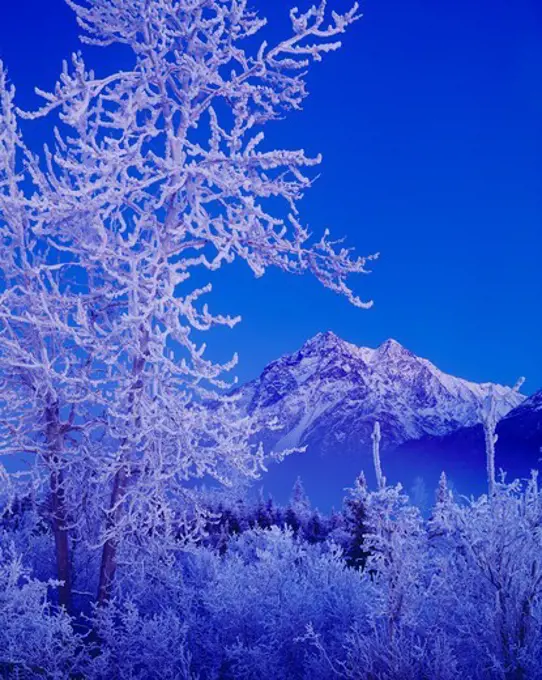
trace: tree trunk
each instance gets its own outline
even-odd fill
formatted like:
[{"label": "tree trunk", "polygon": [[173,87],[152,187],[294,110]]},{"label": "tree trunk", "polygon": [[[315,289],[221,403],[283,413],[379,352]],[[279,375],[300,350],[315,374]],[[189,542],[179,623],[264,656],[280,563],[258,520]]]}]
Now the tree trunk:
[{"label": "tree trunk", "polygon": [[[97,601],[99,605],[107,604],[111,596],[112,587],[117,565],[117,557],[119,537],[114,535],[114,530],[122,516],[123,502],[128,480],[126,467],[123,465],[115,474],[109,507],[109,512],[107,520],[107,529],[110,534],[103,547],[100,571]],[[139,377],[144,369],[148,347],[148,332],[141,328],[141,355],[134,358],[132,367],[133,383],[129,399],[131,409],[135,412],[135,396],[137,391],[143,388]],[[139,422],[138,415],[134,413],[136,427]],[[125,446],[127,441],[124,441],[121,446]]]},{"label": "tree trunk", "polygon": [[60,454],[62,446],[62,436],[60,424],[58,403],[55,403],[46,409],[46,432],[48,451],[47,461],[50,469],[50,480],[52,511],[52,527],[55,543],[55,551],[57,570],[57,579],[63,583],[59,586],[59,605],[63,607],[69,612],[71,608],[71,570],[66,507],[65,502],[64,477],[61,465]]},{"label": "tree trunk", "polygon": [[490,497],[495,496],[496,486],[495,461],[495,448],[496,438],[494,426],[492,423],[484,423],[484,429],[486,453],[486,460],[488,484],[488,492]]},{"label": "tree trunk", "polygon": [[[107,539],[103,547],[99,578],[98,595],[98,604],[102,605],[107,603],[111,596],[111,590],[117,566],[117,554],[118,540],[113,536]],[[127,477],[125,468],[121,468],[116,474],[114,479],[110,502],[110,509],[113,512],[108,516],[107,527],[110,531],[117,525],[122,513],[122,501],[126,488]]]}]

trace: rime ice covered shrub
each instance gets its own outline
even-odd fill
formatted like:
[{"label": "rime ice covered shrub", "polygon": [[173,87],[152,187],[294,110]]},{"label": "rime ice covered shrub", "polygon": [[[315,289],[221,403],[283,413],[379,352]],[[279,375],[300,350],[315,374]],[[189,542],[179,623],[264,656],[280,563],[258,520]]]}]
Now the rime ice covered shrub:
[{"label": "rime ice covered shrub", "polygon": [[98,652],[87,657],[85,676],[94,680],[108,680],[112,678],[129,678],[141,680],[195,680],[198,676],[191,671],[192,658],[187,641],[187,625],[179,614],[165,603],[161,612],[146,615],[142,614],[135,605],[129,601],[119,606],[110,605],[99,610],[96,615],[95,624],[99,642]]},{"label": "rime ice covered shrub", "polygon": [[[388,678],[414,680],[420,678],[445,679],[457,677],[453,654],[445,637],[431,619],[431,610],[439,605],[430,599],[429,591],[431,578],[426,529],[418,508],[410,504],[400,485],[393,487],[381,483],[375,493],[368,490],[362,475],[347,498],[347,522],[360,521],[361,531],[355,533],[354,551],[349,559],[354,567],[361,570],[359,578],[364,585],[368,614],[364,619],[354,620],[341,645],[332,650],[324,644],[322,637],[310,626],[306,638],[327,668],[329,674],[349,678]],[[352,560],[352,555],[361,555],[362,559]]]},{"label": "rime ice covered shrub", "polygon": [[222,678],[260,678],[325,677],[316,674],[314,650],[304,640],[305,629],[310,623],[333,649],[339,649],[353,621],[367,619],[369,598],[365,586],[356,571],[348,569],[338,548],[334,546],[314,545],[296,539],[292,530],[267,529],[250,530],[233,539],[224,555],[208,548],[202,548],[182,558],[158,583],[148,576],[143,576],[141,586],[126,605],[113,604],[99,614],[99,629],[105,652],[92,663],[93,672],[105,673],[102,668],[115,668],[120,677],[170,677],[159,675],[163,662],[168,669],[177,667],[181,677]]},{"label": "rime ice covered shrub", "polygon": [[366,617],[369,598],[357,574],[347,568],[338,549],[331,546],[316,546],[295,540],[292,532],[273,528],[266,531],[249,532],[238,538],[217,573],[214,587],[208,594],[206,606],[214,621],[215,630],[221,631],[218,641],[219,647],[227,650],[227,663],[232,677],[269,677],[282,678],[303,677],[310,664],[308,649],[299,639],[309,623],[322,634],[332,647],[339,646],[351,623]]},{"label": "rime ice covered shrub", "polygon": [[519,482],[496,485],[492,496],[458,502],[453,499],[443,475],[437,494],[437,501],[429,521],[423,523],[416,509],[410,507],[398,488],[385,487],[374,493],[358,488],[358,497],[365,507],[367,563],[361,578],[369,579],[374,590],[369,616],[369,626],[364,628],[356,623],[346,637],[343,652],[338,655],[326,646],[315,631],[310,628],[307,638],[334,675],[371,680],[375,678],[411,679],[426,678],[446,680],[464,676],[475,679],[534,679],[542,677],[539,661],[542,644],[541,616],[542,612],[542,500],[535,475],[523,489]]},{"label": "rime ice covered shrub", "polygon": [[[1,565],[0,649],[3,663],[32,675],[38,668],[51,677],[66,677],[71,668],[90,680],[112,678],[186,678],[192,680],[234,680],[238,678],[295,678],[322,680],[339,677],[367,680],[451,680],[462,676],[478,680],[539,680],[539,653],[542,643],[542,577],[541,556],[542,498],[535,475],[528,484],[497,484],[494,494],[469,501],[453,498],[443,476],[430,518],[425,521],[398,486],[369,491],[361,477],[348,499],[351,504],[342,525],[342,536],[354,538],[365,559],[353,563],[331,537],[314,544],[303,530],[275,526],[250,528],[250,519],[261,506],[246,504],[238,516],[244,530],[228,536],[224,544],[204,543],[176,556],[146,547],[130,561],[120,553],[119,580],[123,587],[109,604],[87,609],[88,618],[71,619],[49,602],[55,586],[32,578],[9,548],[10,534],[22,546],[27,530],[23,522],[3,526]],[[349,524],[361,517],[361,530],[355,533]],[[76,580],[85,589],[84,569]],[[284,512],[275,507],[274,514],[279,519]]]},{"label": "rime ice covered shrub", "polygon": [[542,644],[542,500],[535,472],[531,479],[522,490],[520,483],[497,484],[492,496],[485,496],[460,506],[443,492],[442,484],[430,531],[438,543],[432,558],[432,596],[440,605],[442,627],[453,641],[459,658],[471,658],[472,677],[542,678],[539,661]]},{"label": "rime ice covered shrub", "polygon": [[21,558],[10,549],[2,548],[0,552],[0,672],[10,677],[28,678],[45,676],[57,679],[67,678],[71,672],[77,671],[81,658],[81,639],[74,631],[70,617],[64,611],[59,611],[51,604],[47,591],[55,586],[54,582],[46,582],[35,579],[23,565]]}]

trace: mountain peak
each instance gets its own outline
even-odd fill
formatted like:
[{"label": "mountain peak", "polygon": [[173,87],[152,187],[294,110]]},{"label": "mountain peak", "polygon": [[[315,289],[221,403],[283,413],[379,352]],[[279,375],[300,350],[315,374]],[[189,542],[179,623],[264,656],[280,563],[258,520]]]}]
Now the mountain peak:
[{"label": "mountain peak", "polygon": [[317,334],[304,343],[302,349],[320,349],[327,351],[339,348],[355,355],[378,360],[385,356],[398,356],[405,355],[415,357],[411,352],[395,339],[389,338],[381,344],[375,349],[364,347],[360,347],[344,340],[337,335],[332,331],[328,330]]},{"label": "mountain peak", "polygon": [[389,338],[378,347],[376,351],[381,356],[385,354],[388,355],[396,355],[407,354],[413,356],[411,352],[393,338]]},{"label": "mountain peak", "polygon": [[345,342],[332,331],[328,330],[328,331],[318,333],[314,336],[304,343],[304,347],[324,346],[326,347],[331,346],[335,346]]},{"label": "mountain peak", "polygon": [[398,341],[393,338],[388,338],[387,340],[380,345],[379,349],[391,349],[389,348],[398,349],[403,349],[403,347]]},{"label": "mountain peak", "polygon": [[[330,330],[312,337],[297,351],[270,364],[259,378],[241,388],[249,413],[266,420],[275,418],[283,427],[266,434],[266,443],[277,450],[305,444],[331,451],[357,450],[368,441],[376,418],[381,422],[384,444],[392,445],[427,435],[440,436],[462,427],[479,423],[479,409],[492,385],[474,383],[442,372],[428,360],[417,356],[391,337],[376,348],[359,347],[342,339]],[[508,388],[495,385],[499,416],[503,416],[523,401],[524,397]]]},{"label": "mountain peak", "polygon": [[328,330],[317,334],[305,342],[299,351],[298,355],[330,357],[337,355],[354,354],[359,350],[356,346],[344,340],[333,332]]},{"label": "mountain peak", "polygon": [[396,340],[392,338],[388,339],[376,348],[361,347],[345,340],[340,337],[332,331],[328,330],[317,334],[304,343],[302,350],[320,351],[327,354],[331,350],[340,350],[354,356],[361,357],[367,360],[379,360],[385,356],[399,356],[405,354],[412,356],[411,352],[404,347]]}]

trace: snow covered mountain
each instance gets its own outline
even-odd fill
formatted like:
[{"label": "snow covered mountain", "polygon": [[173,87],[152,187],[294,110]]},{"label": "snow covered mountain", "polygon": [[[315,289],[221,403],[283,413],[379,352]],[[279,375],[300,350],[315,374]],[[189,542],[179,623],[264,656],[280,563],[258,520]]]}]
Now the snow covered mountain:
[{"label": "snow covered mountain", "polygon": [[[264,443],[276,451],[296,446],[307,445],[307,452],[338,455],[362,451],[370,442],[370,435],[375,419],[380,420],[383,437],[382,445],[388,448],[427,436],[443,436],[459,428],[471,426],[479,422],[478,410],[481,402],[492,386],[490,383],[478,384],[443,373],[428,360],[418,357],[394,340],[388,340],[376,349],[359,347],[344,341],[330,331],[317,335],[304,344],[299,351],[283,357],[267,366],[260,377],[240,388],[242,402],[247,411],[261,420]],[[526,398],[506,387],[494,385],[500,418],[519,405]],[[277,431],[266,429],[264,423],[275,417],[282,428]]]}]

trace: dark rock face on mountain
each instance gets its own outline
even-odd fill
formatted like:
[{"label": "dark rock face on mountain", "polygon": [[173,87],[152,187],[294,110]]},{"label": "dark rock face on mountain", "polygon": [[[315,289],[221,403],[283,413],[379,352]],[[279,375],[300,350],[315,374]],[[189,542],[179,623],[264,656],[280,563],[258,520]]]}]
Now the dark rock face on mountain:
[{"label": "dark rock face on mountain", "polygon": [[504,419],[500,422],[497,430],[499,434],[499,438],[502,443],[512,444],[516,443],[525,449],[540,453],[540,448],[542,445],[542,389],[527,399],[520,405],[508,413]]},{"label": "dark rock face on mountain", "polygon": [[[355,346],[328,332],[314,336],[298,352],[283,357],[267,366],[260,377],[239,389],[242,405],[252,416],[261,422],[261,436],[267,448],[279,452],[294,447],[306,446],[306,453],[289,455],[279,466],[273,466],[263,479],[263,486],[284,496],[297,474],[301,474],[308,490],[318,500],[330,497],[334,503],[343,496],[343,488],[352,484],[360,469],[370,470],[370,435],[376,420],[381,423],[383,459],[397,460],[391,452],[409,442],[429,439],[433,442],[464,428],[471,428],[479,422],[479,410],[483,400],[492,388],[497,399],[500,419],[521,405],[525,397],[509,388],[488,383],[478,384],[445,374],[426,359],[418,357],[394,340],[388,340],[376,349]],[[268,428],[266,423],[276,420],[281,429]]]},{"label": "dark rock face on mountain", "polygon": [[[445,470],[459,491],[468,494],[482,493],[487,489],[486,475],[485,444],[482,426],[478,425],[461,428],[441,437],[424,437],[406,442],[393,450],[387,458],[388,471],[393,479],[403,481],[407,487],[414,483],[414,477],[423,478],[428,486],[434,486],[441,471]],[[528,478],[531,470],[540,468],[542,456],[542,390],[523,401],[520,405],[509,412],[497,425],[496,468],[505,472],[507,481]]]}]

